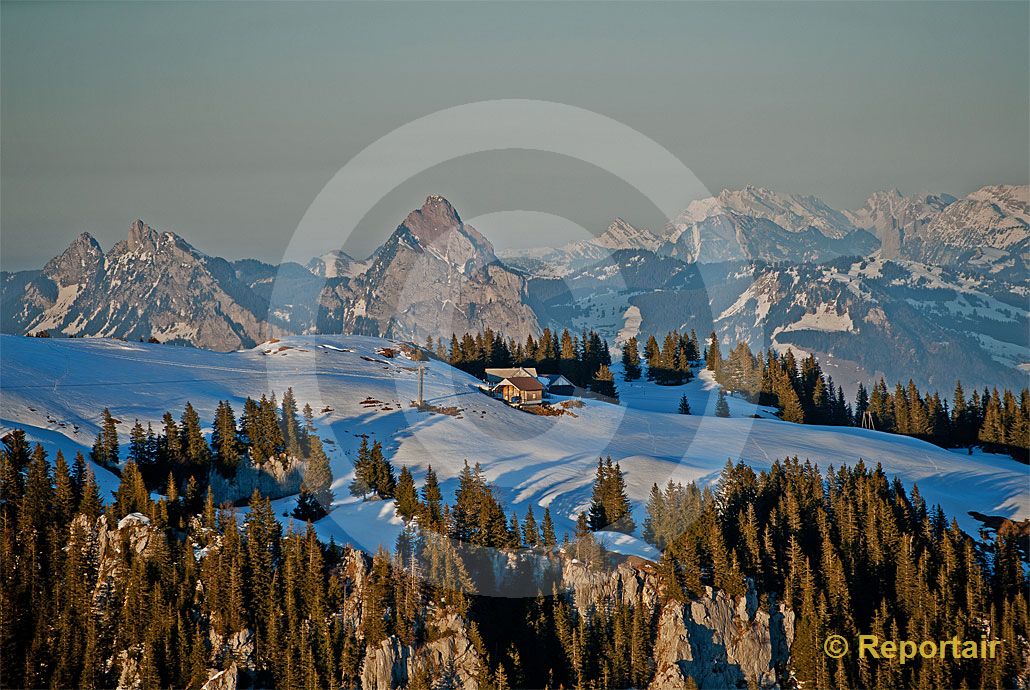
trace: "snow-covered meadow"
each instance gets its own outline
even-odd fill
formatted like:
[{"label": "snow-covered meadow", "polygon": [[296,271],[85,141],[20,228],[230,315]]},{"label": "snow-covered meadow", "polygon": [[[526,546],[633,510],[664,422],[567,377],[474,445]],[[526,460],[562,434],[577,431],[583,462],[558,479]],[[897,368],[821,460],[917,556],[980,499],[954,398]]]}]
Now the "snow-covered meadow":
[{"label": "snow-covered meadow", "polygon": [[[368,549],[393,545],[401,525],[388,501],[362,502],[349,496],[347,488],[362,433],[381,441],[395,467],[409,466],[419,484],[430,464],[437,472],[449,501],[464,463],[480,463],[506,508],[521,517],[531,504],[538,519],[548,505],[558,530],[573,531],[576,514],[587,506],[597,457],[610,455],[622,465],[639,527],[651,484],[672,481],[713,483],[728,459],[742,460],[760,471],[777,459],[795,455],[824,467],[858,462],[881,463],[888,476],[898,475],[909,488],[915,482],[930,503],[938,503],[970,533],[980,526],[967,511],[1020,519],[1030,517],[1030,477],[1026,467],[1003,455],[952,453],[919,440],[859,429],[792,425],[773,418],[770,410],[730,397],[731,419],[713,417],[717,385],[705,374],[680,387],[659,387],[647,382],[619,383],[622,405],[589,400],[562,417],[538,416],[515,410],[479,392],[476,379],[436,360],[425,363],[425,398],[435,406],[460,408],[459,416],[419,411],[411,406],[417,391],[417,364],[399,352],[390,358],[379,351],[397,344],[380,339],[355,336],[297,336],[232,353],[101,339],[40,339],[0,335],[0,428],[21,427],[52,454],[60,447],[69,458],[78,450],[89,453],[105,405],[118,420],[123,445],[135,419],[156,425],[166,409],[177,417],[188,400],[209,425],[219,400],[228,399],[239,414],[245,398],[293,387],[299,403],[312,405],[334,472],[335,509],[315,526],[321,536]],[[637,539],[601,534],[613,550],[652,556],[652,549]],[[118,481],[110,472],[96,470],[103,490],[108,492]],[[287,516],[295,503],[292,497],[275,501],[277,514]],[[686,394],[694,415],[675,414],[680,396]]]}]

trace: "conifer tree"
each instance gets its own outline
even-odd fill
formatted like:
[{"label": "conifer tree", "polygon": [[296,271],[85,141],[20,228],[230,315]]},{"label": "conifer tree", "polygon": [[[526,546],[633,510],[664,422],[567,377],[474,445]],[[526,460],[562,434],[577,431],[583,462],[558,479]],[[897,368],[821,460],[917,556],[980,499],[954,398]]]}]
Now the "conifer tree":
[{"label": "conifer tree", "polygon": [[653,333],[649,337],[645,345],[645,360],[647,364],[647,380],[655,380],[657,372],[660,368],[660,349]]},{"label": "conifer tree", "polygon": [[95,521],[102,511],[102,504],[98,486],[92,468],[87,466],[85,470],[85,476],[78,508],[78,512],[87,516],[91,521]]},{"label": "conifer tree", "polygon": [[62,527],[67,525],[75,514],[77,499],[69,468],[62,452],[58,450],[55,458],[54,467],[54,502],[57,521]]},{"label": "conifer tree", "polygon": [[715,409],[715,416],[725,418],[730,416],[730,411],[724,388],[720,388],[718,392],[718,397]]},{"label": "conifer tree", "polygon": [[717,375],[722,365],[722,358],[720,346],[716,333],[712,331],[709,337],[709,343],[705,355],[706,368]]},{"label": "conifer tree", "polygon": [[426,476],[422,491],[422,503],[424,514],[424,523],[429,529],[441,531],[443,526],[442,495],[435,472],[430,464],[427,468]]},{"label": "conifer tree", "polygon": [[525,518],[522,524],[522,542],[528,547],[534,547],[541,543],[541,537],[539,531],[533,512],[532,505],[528,505]]},{"label": "conifer tree", "polygon": [[141,513],[145,515],[150,514],[151,502],[143,478],[134,462],[128,461],[122,471],[121,482],[118,489],[115,493],[115,514],[119,519],[130,513]]},{"label": "conifer tree", "polygon": [[298,418],[298,406],[291,386],[283,393],[280,409],[280,416],[279,423],[282,436],[287,452],[294,457],[298,458],[303,455],[302,440],[302,432]]},{"label": "conifer tree", "polygon": [[139,467],[143,467],[149,463],[146,432],[137,418],[130,432],[128,455],[128,459],[134,462]]},{"label": "conifer tree", "polygon": [[297,508],[293,511],[296,518],[306,520],[316,520],[326,515],[331,507],[333,497],[331,489],[332,475],[329,461],[324,451],[321,439],[316,435],[310,438],[311,452],[304,469],[304,477],[301,485]]},{"label": "conifer tree", "polygon": [[857,426],[861,424],[864,414],[869,408],[869,398],[868,393],[864,385],[860,382],[858,385],[854,413],[854,424]]},{"label": "conifer tree", "polygon": [[679,414],[687,415],[691,415],[691,409],[686,394],[683,394],[680,399],[677,410]]},{"label": "conifer tree", "polygon": [[373,490],[373,468],[370,455],[370,449],[368,443],[368,437],[366,434],[362,439],[358,452],[358,456],[354,463],[354,478],[350,484],[349,489],[350,493],[354,496],[364,497]]},{"label": "conifer tree", "polygon": [[545,508],[541,526],[541,536],[543,545],[548,548],[554,548],[557,544],[557,539],[553,523],[549,509],[549,505]]},{"label": "conifer tree", "polygon": [[622,351],[622,361],[624,372],[624,380],[629,381],[638,380],[641,376],[641,362],[639,354],[637,338],[635,336],[628,339],[624,345]]},{"label": "conifer tree", "polygon": [[602,364],[597,370],[591,382],[590,389],[594,392],[602,396],[618,401],[618,394],[614,382],[614,378],[610,370],[607,365]]},{"label": "conifer tree", "polygon": [[116,423],[108,408],[104,407],[102,415],[101,427],[91,452],[91,457],[94,462],[109,468],[116,468],[119,463],[119,443]]},{"label": "conifer tree", "polygon": [[408,468],[403,466],[397,483],[396,492],[396,496],[397,512],[405,522],[410,522],[417,513],[420,507],[417,493],[412,475]]},{"label": "conifer tree", "polygon": [[630,505],[626,492],[624,476],[618,463],[613,464],[610,456],[604,459],[599,458],[593,489],[588,521],[591,530],[608,530],[632,533],[636,527],[630,512]]},{"label": "conifer tree", "polygon": [[227,478],[234,477],[239,466],[242,454],[239,433],[237,429],[235,416],[229,401],[220,401],[216,410],[211,439],[211,445],[215,466],[221,475]]},{"label": "conifer tree", "polygon": [[159,460],[162,467],[168,467],[180,465],[183,461],[179,428],[170,412],[166,411],[162,418],[163,426],[161,435],[158,440],[159,454]]},{"label": "conifer tree", "polygon": [[205,477],[210,463],[210,450],[204,437],[198,414],[191,404],[187,401],[180,423],[180,445],[185,463],[189,466],[189,472],[195,476]]},{"label": "conifer tree", "polygon": [[371,481],[371,487],[381,499],[393,498],[396,490],[396,481],[392,464],[383,455],[381,442],[377,441],[373,443],[370,453]]}]

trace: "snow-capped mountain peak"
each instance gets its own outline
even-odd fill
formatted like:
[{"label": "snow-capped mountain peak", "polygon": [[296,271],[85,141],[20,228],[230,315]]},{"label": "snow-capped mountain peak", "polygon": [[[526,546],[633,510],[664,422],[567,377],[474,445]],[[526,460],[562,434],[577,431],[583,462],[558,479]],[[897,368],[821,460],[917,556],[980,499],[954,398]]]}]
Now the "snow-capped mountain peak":
[{"label": "snow-capped mountain peak", "polygon": [[494,262],[496,258],[492,244],[473,227],[464,223],[451,203],[440,195],[429,195],[420,209],[412,210],[395,232],[395,235],[410,237],[416,246],[439,256],[448,262],[460,266],[466,266],[469,262],[481,266]]},{"label": "snow-capped mountain peak", "polygon": [[52,280],[60,287],[83,284],[94,276],[103,259],[103,250],[95,238],[87,232],[83,232],[76,238],[62,254],[50,260],[43,268],[43,275]]},{"label": "snow-capped mountain peak", "polygon": [[604,233],[590,242],[594,244],[611,249],[643,249],[654,252],[661,244],[663,240],[649,230],[636,227],[621,218],[616,217]]},{"label": "snow-capped mountain peak", "polygon": [[786,195],[760,187],[749,185],[739,190],[724,189],[718,196],[694,201],[673,221],[673,227],[682,227],[706,220],[715,216],[733,213],[770,220],[790,232],[804,232],[811,226],[827,237],[839,239],[855,231],[855,227],[845,215],[814,196]]}]

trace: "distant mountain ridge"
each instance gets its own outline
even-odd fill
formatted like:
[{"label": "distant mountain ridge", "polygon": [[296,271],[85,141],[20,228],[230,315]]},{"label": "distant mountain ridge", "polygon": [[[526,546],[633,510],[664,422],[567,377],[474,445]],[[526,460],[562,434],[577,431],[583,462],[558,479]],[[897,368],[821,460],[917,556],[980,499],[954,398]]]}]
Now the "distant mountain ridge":
[{"label": "distant mountain ridge", "polygon": [[959,199],[944,195],[877,192],[858,210],[836,211],[818,199],[750,187],[694,202],[659,233],[616,219],[600,236],[560,247],[497,254],[487,238],[465,223],[447,199],[433,195],[407,216],[367,260],[358,260],[339,250],[325,253],[304,266],[292,263],[275,265],[249,259],[230,261],[206,255],[175,234],[134,221],[125,239],[106,252],[85,232],[40,270],[0,274],[0,331],[156,340],[233,351],[288,333],[352,333],[415,340],[492,329],[520,339],[545,327],[595,328],[611,340],[687,326],[717,330],[727,344],[746,339],[754,346],[793,346],[852,362],[840,384],[876,372],[902,375],[902,362],[922,384],[944,381],[943,363],[963,362],[972,384],[999,382],[1028,366],[1025,286],[1030,216],[1027,186],[991,186]]},{"label": "distant mountain ridge", "polygon": [[56,334],[158,339],[162,341],[181,341],[223,351],[247,347],[284,331],[261,314],[261,300],[254,295],[251,287],[241,282],[230,262],[203,254],[174,233],[157,231],[138,219],[130,227],[126,240],[116,243],[105,255],[94,238],[84,232],[59,256],[47,263],[43,270],[26,275],[6,274],[3,283],[3,331],[51,331]]},{"label": "distant mountain ridge", "polygon": [[[1002,185],[985,187],[961,199],[945,194],[923,194],[904,196],[897,190],[873,193],[861,209],[839,211],[813,196],[787,195],[751,185],[741,190],[725,190],[718,195],[692,202],[658,234],[643,230],[621,235],[619,242],[608,244],[602,241],[608,232],[594,239],[561,247],[514,251],[503,254],[506,261],[536,275],[558,275],[600,259],[607,249],[640,249],[700,263],[747,260],[774,262],[823,262],[843,256],[868,256],[879,250],[884,258],[902,258],[929,264],[984,271],[1027,269],[1030,241],[1030,187]],[[615,222],[630,227],[624,220]]]}]

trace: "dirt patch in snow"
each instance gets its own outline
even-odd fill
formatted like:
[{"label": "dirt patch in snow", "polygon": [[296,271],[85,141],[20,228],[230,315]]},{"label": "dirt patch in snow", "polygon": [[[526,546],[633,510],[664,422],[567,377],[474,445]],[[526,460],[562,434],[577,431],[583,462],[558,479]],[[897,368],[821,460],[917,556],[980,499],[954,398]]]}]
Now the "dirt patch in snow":
[{"label": "dirt patch in snow", "polygon": [[463,418],[461,414],[463,410],[457,407],[451,406],[446,407],[433,405],[429,403],[424,402],[420,405],[414,401],[410,405],[422,411],[451,416],[459,419]]}]

